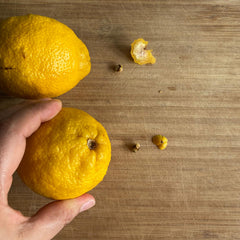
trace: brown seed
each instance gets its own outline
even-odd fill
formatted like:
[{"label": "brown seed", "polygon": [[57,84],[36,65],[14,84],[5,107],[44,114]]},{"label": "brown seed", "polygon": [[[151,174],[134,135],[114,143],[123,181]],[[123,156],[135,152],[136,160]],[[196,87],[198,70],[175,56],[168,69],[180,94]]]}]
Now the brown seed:
[{"label": "brown seed", "polygon": [[135,152],[139,151],[139,150],[141,146],[139,143],[136,143],[133,147],[133,152]]},{"label": "brown seed", "polygon": [[123,66],[120,64],[119,64],[115,66],[114,69],[116,72],[122,72],[123,70]]}]

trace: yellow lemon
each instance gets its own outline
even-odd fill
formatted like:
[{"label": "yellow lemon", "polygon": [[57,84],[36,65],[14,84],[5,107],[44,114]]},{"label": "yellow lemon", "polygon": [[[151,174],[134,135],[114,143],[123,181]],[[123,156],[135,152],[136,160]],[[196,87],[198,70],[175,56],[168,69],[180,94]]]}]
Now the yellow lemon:
[{"label": "yellow lemon", "polygon": [[103,178],[107,171],[111,156],[111,145],[106,131],[103,126],[86,112],[72,108],[63,108],[58,115],[51,120],[42,124],[40,128],[27,140],[26,150],[22,161],[18,169],[18,173],[26,185],[30,187],[35,192],[47,197],[55,199],[67,199],[76,197],[81,195],[95,187]]},{"label": "yellow lemon", "polygon": [[91,66],[89,54],[88,50],[84,43],[80,40],[70,28],[54,19],[42,16],[29,14],[31,15],[12,17],[0,22],[0,88],[7,93],[18,97],[29,98],[56,97],[70,90],[82,79],[90,72]]}]

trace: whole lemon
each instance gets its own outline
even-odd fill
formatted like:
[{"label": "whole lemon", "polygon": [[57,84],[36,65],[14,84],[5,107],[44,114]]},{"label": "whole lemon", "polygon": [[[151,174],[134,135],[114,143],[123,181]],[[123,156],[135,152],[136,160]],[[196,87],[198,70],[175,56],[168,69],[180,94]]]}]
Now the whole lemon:
[{"label": "whole lemon", "polygon": [[70,28],[54,19],[42,16],[29,14],[31,15],[11,17],[0,22],[0,88],[7,93],[18,97],[29,98],[56,97],[70,90],[82,79],[90,72],[91,66],[89,54],[88,50],[84,43],[80,40]]},{"label": "whole lemon", "polygon": [[72,108],[63,108],[58,115],[51,120],[43,124],[32,136],[27,139],[26,150],[22,161],[18,169],[18,173],[26,185],[30,187],[35,192],[47,197],[55,199],[67,199],[76,197],[81,195],[95,187],[103,178],[107,171],[111,156],[111,145],[106,131],[103,126],[86,112]]}]

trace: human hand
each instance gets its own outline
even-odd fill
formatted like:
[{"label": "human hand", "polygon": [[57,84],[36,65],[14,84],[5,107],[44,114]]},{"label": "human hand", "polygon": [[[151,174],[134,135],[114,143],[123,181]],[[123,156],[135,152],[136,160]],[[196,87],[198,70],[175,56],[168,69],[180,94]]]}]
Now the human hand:
[{"label": "human hand", "polygon": [[26,143],[26,138],[28,137],[40,127],[41,123],[45,122],[53,118],[60,111],[62,106],[59,100],[46,99],[46,100],[26,102],[22,104],[13,107],[0,114],[0,239],[17,240],[50,240],[68,223],[79,213],[88,209],[95,205],[95,199],[88,193],[74,199],[55,201],[43,207],[32,217],[25,217],[20,212],[13,209],[8,205],[8,200],[7,196],[12,183],[12,175],[16,170],[24,154]]}]

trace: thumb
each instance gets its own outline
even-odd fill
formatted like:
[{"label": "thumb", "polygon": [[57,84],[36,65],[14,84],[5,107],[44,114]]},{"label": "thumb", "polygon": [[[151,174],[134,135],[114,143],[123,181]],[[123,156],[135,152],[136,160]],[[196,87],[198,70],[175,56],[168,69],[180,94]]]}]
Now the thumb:
[{"label": "thumb", "polygon": [[22,233],[26,239],[45,240],[49,240],[53,238],[65,225],[72,221],[74,217],[76,217],[79,213],[84,211],[94,206],[95,204],[95,200],[93,196],[89,194],[85,194],[81,196],[74,199],[63,200],[59,201],[55,201],[45,206],[38,211],[33,217],[29,218],[28,222],[24,226]]}]

